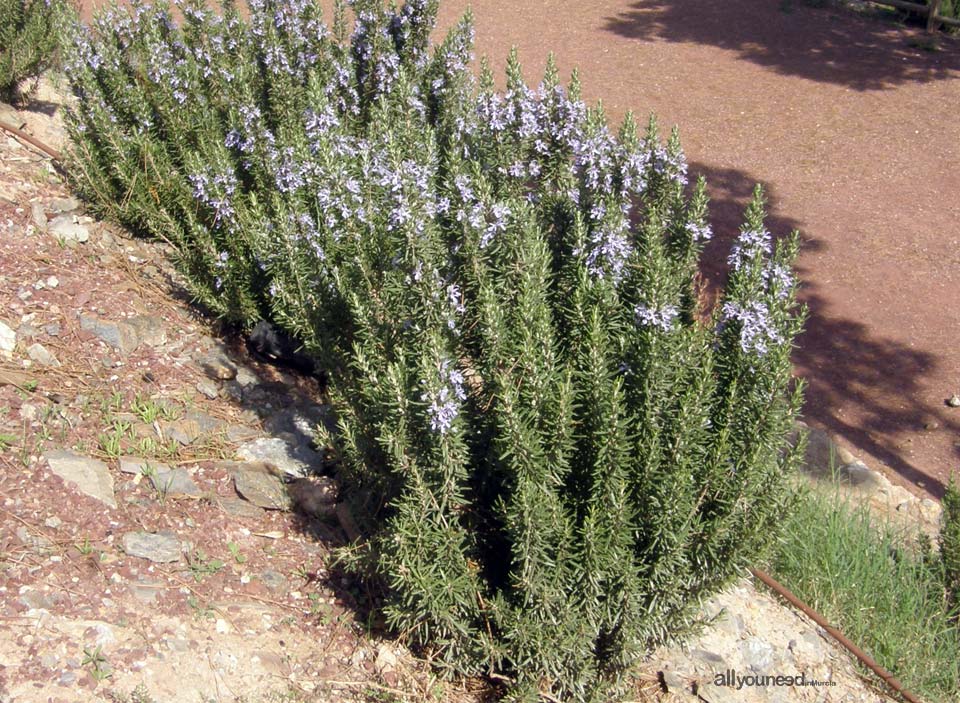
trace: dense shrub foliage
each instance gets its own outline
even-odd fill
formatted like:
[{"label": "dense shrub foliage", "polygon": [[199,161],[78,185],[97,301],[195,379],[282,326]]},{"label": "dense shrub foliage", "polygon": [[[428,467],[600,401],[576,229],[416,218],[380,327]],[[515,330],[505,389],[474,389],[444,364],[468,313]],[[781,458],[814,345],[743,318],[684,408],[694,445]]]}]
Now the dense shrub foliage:
[{"label": "dense shrub foliage", "polygon": [[950,609],[954,617],[960,619],[960,488],[952,478],[947,487],[942,501],[943,513],[939,544],[945,583]]},{"label": "dense shrub foliage", "polygon": [[609,700],[626,666],[649,646],[682,631],[693,603],[735,575],[775,535],[788,499],[787,478],[798,455],[784,444],[801,396],[792,386],[789,352],[800,325],[791,266],[797,238],[774,243],[765,228],[759,190],[731,252],[729,283],[715,309],[702,307],[697,278],[699,255],[710,236],[703,182],[691,185],[676,133],[664,145],[653,122],[643,133],[629,117],[615,134],[599,109],[583,104],[576,77],[565,90],[551,62],[538,88],[525,85],[516,55],[510,57],[504,90],[497,90],[491,72],[470,73],[472,29],[468,14],[435,49],[429,46],[437,2],[412,0],[396,10],[370,0],[337,7],[330,30],[310,1],[254,2],[247,20],[228,4],[217,14],[198,4],[184,4],[179,27],[163,5],[105,12],[90,32],[76,32],[67,70],[80,101],[71,121],[73,183],[84,196],[122,223],[170,242],[196,300],[224,318],[247,325],[267,317],[297,335],[330,372],[339,429],[322,437],[339,454],[339,475],[367,539],[344,554],[345,562],[384,586],[389,624],[460,672],[506,676],[516,700],[535,700],[538,690],[571,700]]},{"label": "dense shrub foliage", "polygon": [[57,41],[55,28],[61,7],[61,0],[0,0],[0,99],[9,100],[16,97],[17,88],[25,81],[36,77],[49,66],[56,52]]}]

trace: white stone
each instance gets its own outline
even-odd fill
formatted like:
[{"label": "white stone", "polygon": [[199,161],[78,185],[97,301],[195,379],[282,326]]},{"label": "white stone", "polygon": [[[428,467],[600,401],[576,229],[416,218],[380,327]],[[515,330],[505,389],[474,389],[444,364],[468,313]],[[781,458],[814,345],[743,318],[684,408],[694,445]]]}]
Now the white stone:
[{"label": "white stone", "polygon": [[0,320],[0,354],[9,359],[16,346],[16,332],[3,322]]}]

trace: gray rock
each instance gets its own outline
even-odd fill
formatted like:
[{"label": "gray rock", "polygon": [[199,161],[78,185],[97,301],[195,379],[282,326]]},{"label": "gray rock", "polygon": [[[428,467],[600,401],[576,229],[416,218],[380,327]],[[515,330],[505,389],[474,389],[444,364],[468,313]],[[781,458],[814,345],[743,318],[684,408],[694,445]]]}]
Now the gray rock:
[{"label": "gray rock", "polygon": [[150,479],[155,489],[164,496],[173,498],[182,497],[200,497],[202,492],[187,470],[182,468],[177,468],[172,470],[152,472]]},{"label": "gray rock", "polygon": [[27,353],[30,359],[42,366],[56,368],[62,366],[56,357],[40,343],[34,343],[27,348]]},{"label": "gray rock", "polygon": [[90,332],[110,346],[124,354],[128,354],[134,351],[141,343],[136,328],[127,322],[111,322],[103,321],[92,315],[81,314],[80,319],[81,329]]},{"label": "gray rock", "polygon": [[235,379],[238,384],[243,388],[256,385],[260,382],[260,380],[256,373],[246,366],[242,365],[238,365]]},{"label": "gray rock", "polygon": [[773,647],[768,643],[757,637],[751,637],[742,643],[741,650],[744,660],[748,667],[755,672],[760,674],[769,673],[770,669],[774,663],[775,653]]},{"label": "gray rock", "polygon": [[44,523],[45,526],[52,529],[57,529],[62,525],[62,521],[58,516],[53,516],[46,519]]},{"label": "gray rock", "polygon": [[690,654],[690,658],[703,663],[712,669],[722,671],[729,667],[723,656],[714,652],[702,649],[694,649]]},{"label": "gray rock", "polygon": [[224,398],[227,398],[239,403],[243,400],[243,387],[235,380],[229,380],[224,383],[221,393]]},{"label": "gray rock", "polygon": [[154,315],[138,315],[127,319],[127,321],[136,331],[141,341],[146,344],[152,347],[163,346],[167,341],[167,336],[162,317]]},{"label": "gray rock", "polygon": [[287,579],[277,571],[268,569],[261,573],[260,578],[261,580],[268,589],[275,592],[282,592],[287,590]]},{"label": "gray rock", "polygon": [[292,406],[269,416],[264,422],[264,426],[267,432],[276,435],[283,433],[288,433],[306,438],[311,438],[316,434],[316,429],[327,417],[329,410],[327,406],[319,405]]},{"label": "gray rock", "polygon": [[16,531],[16,535],[22,544],[37,552],[44,553],[50,551],[53,547],[53,543],[43,535],[35,534],[29,530],[26,526],[20,526]]},{"label": "gray rock", "polygon": [[881,474],[872,470],[860,461],[856,461],[843,468],[843,476],[849,481],[850,485],[864,492],[871,492],[883,487],[889,483]]},{"label": "gray rock", "polygon": [[60,239],[66,242],[74,242],[83,243],[89,240],[90,233],[88,227],[75,221],[75,217],[71,215],[59,215],[49,222],[47,229],[50,233]]},{"label": "gray rock", "polygon": [[39,329],[28,323],[22,323],[16,330],[18,336],[22,339],[28,339],[36,337],[39,335]]},{"label": "gray rock", "polygon": [[226,437],[228,441],[235,444],[252,440],[256,438],[260,433],[256,429],[243,425],[230,424],[226,429]]},{"label": "gray rock", "polygon": [[52,472],[85,494],[98,500],[113,508],[117,507],[113,486],[113,480],[106,464],[98,460],[83,456],[68,450],[54,450],[44,454]]},{"label": "gray rock", "polygon": [[48,224],[48,220],[47,215],[41,203],[37,202],[33,202],[31,205],[31,220],[36,227],[42,231],[46,231]]},{"label": "gray rock", "polygon": [[214,348],[198,359],[198,363],[206,374],[213,380],[231,380],[237,377],[237,367],[222,350],[218,348]]},{"label": "gray rock", "polygon": [[168,465],[150,460],[141,457],[129,456],[123,456],[119,458],[119,468],[122,473],[130,474],[151,473],[157,471],[169,472],[171,469]]},{"label": "gray rock", "polygon": [[55,606],[59,599],[53,594],[40,591],[31,588],[20,595],[19,601],[28,608],[35,609],[52,610]]},{"label": "gray rock", "polygon": [[16,332],[3,322],[0,320],[0,352],[8,355],[12,353],[16,346]]},{"label": "gray rock", "polygon": [[72,197],[64,197],[62,198],[56,198],[50,201],[47,210],[51,213],[57,215],[71,213],[80,209],[81,205],[80,201]]},{"label": "gray rock", "polygon": [[247,464],[239,464],[233,472],[235,487],[239,495],[248,501],[262,508],[274,510],[291,510],[292,502],[280,478],[270,473],[262,462]]},{"label": "gray rock", "polygon": [[182,544],[172,532],[151,533],[138,531],[124,534],[122,538],[122,546],[125,553],[131,556],[142,558],[158,563],[169,563],[179,561],[182,553]]},{"label": "gray rock", "polygon": [[197,411],[189,411],[183,419],[164,424],[163,429],[164,437],[169,440],[174,440],[185,446],[191,444],[205,434],[209,434],[217,431],[224,425],[221,420]]},{"label": "gray rock", "polygon": [[210,399],[216,399],[219,395],[220,390],[216,383],[209,379],[201,379],[195,386],[196,390],[201,394]]},{"label": "gray rock", "polygon": [[242,518],[259,518],[262,514],[262,509],[245,500],[229,497],[221,497],[216,500],[220,508],[229,515]]},{"label": "gray rock", "polygon": [[63,671],[60,675],[57,683],[61,686],[67,687],[76,684],[78,677],[76,673],[72,671]]},{"label": "gray rock", "polygon": [[279,438],[261,438],[241,445],[237,450],[237,455],[242,459],[248,461],[265,461],[273,464],[285,473],[297,476],[303,476],[318,472],[322,465],[322,457],[304,444],[296,445],[290,443]]}]

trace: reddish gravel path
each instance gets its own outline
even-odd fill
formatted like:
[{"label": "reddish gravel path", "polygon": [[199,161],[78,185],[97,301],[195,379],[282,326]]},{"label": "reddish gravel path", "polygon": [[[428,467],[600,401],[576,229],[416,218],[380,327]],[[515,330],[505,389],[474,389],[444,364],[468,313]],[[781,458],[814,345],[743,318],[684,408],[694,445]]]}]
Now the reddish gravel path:
[{"label": "reddish gravel path", "polygon": [[918,30],[843,10],[813,9],[800,0],[512,0],[442,0],[441,26],[450,26],[470,4],[475,12],[478,55],[487,55],[499,71],[511,46],[518,46],[529,80],[537,81],[549,50],[555,52],[562,72],[581,68],[585,98],[602,99],[611,118],[618,120],[631,108],[642,118],[653,110],[664,125],[679,124],[692,172],[706,175],[711,187],[715,241],[709,250],[715,282],[755,182],[764,184],[770,200],[770,228],[776,235],[800,228],[806,243],[800,262],[805,298],[812,314],[796,357],[798,371],[809,383],[805,413],[810,424],[830,431],[872,467],[885,469],[891,479],[939,497],[951,470],[960,474],[960,409],[947,408],[944,400],[960,389],[960,92],[960,41],[944,37],[936,53],[915,47],[925,36]]},{"label": "reddish gravel path", "polygon": [[[800,262],[805,298],[813,313],[796,358],[798,370],[809,382],[805,413],[810,423],[840,435],[854,452],[904,485],[916,484],[938,497],[951,470],[960,474],[960,409],[947,408],[945,400],[960,387],[960,41],[942,37],[940,52],[913,48],[923,33],[848,11],[815,9],[795,0],[789,12],[772,0],[597,0],[581,3],[564,0],[470,0],[476,17],[478,51],[500,68],[511,45],[518,46],[529,79],[537,80],[547,53],[553,50],[564,73],[579,65],[587,99],[602,99],[610,116],[618,120],[627,109],[656,112],[664,125],[679,124],[692,171],[705,174],[712,188],[714,225],[720,241],[707,253],[720,263],[755,182],[763,183],[770,197],[771,231],[781,234],[798,227],[807,241]],[[447,26],[468,4],[466,0],[445,0],[440,21]]]}]

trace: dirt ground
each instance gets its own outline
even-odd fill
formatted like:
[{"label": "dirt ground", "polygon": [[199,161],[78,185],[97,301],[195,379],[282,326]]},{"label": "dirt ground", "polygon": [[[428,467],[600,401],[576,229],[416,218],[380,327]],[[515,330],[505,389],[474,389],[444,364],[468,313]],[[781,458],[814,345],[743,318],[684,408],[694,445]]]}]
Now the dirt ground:
[{"label": "dirt ground", "polygon": [[800,0],[596,0],[585,4],[559,0],[447,0],[441,7],[441,24],[448,25],[470,4],[476,17],[478,54],[488,54],[494,67],[502,67],[510,46],[518,46],[529,80],[536,80],[548,53],[553,50],[564,73],[579,66],[587,99],[602,99],[609,116],[618,121],[629,108],[642,117],[654,111],[664,126],[678,124],[692,172],[705,175],[710,185],[716,239],[707,253],[715,282],[755,182],[768,191],[771,232],[781,235],[798,228],[806,242],[799,263],[810,319],[795,356],[797,371],[809,383],[805,413],[808,423],[839,435],[848,448],[895,481],[939,497],[952,470],[960,473],[960,409],[949,408],[945,400],[960,390],[960,198],[960,40],[942,36],[933,51],[921,28],[840,8],[815,8]]}]

